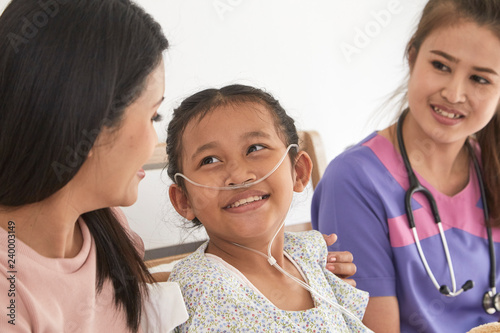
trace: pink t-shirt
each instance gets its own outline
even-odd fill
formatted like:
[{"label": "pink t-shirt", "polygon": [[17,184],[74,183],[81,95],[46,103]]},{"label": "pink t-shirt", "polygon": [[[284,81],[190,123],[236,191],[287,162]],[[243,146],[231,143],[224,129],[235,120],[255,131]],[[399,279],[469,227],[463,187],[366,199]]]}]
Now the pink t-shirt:
[{"label": "pink t-shirt", "polygon": [[[78,222],[83,235],[83,245],[78,255],[73,258],[52,259],[42,256],[18,239],[13,238],[13,233],[0,228],[0,332],[33,332],[40,333],[69,332],[75,333],[84,332],[128,332],[125,313],[121,308],[117,309],[114,303],[114,290],[110,280],[105,281],[102,291],[97,295],[96,290],[96,251],[93,239],[84,221],[80,218]],[[143,251],[143,245],[138,235],[130,231],[122,213],[118,212],[123,224]]]}]

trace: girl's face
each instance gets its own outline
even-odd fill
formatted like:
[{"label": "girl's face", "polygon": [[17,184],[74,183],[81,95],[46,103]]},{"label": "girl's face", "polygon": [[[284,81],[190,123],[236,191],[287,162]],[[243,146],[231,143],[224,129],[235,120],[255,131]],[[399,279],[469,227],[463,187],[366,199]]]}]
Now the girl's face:
[{"label": "girl's face", "polygon": [[[285,143],[278,133],[275,122],[270,113],[263,105],[256,103],[241,103],[219,107],[200,119],[194,119],[189,122],[182,136],[182,173],[199,184],[214,186],[228,186],[258,180],[268,173],[279,161],[286,151]],[[185,181],[187,195],[175,184],[170,187],[170,198],[177,211],[188,220],[198,218],[205,227],[212,241],[218,240],[241,243],[241,244],[270,238],[284,219],[288,211],[294,191],[302,191],[309,179],[310,171],[307,166],[309,157],[304,153],[299,153],[298,162],[293,167],[288,156],[271,176],[262,182],[248,188],[231,190],[218,190],[202,188]]]},{"label": "girl's face", "polygon": [[85,200],[95,206],[107,207],[116,206],[129,206],[137,200],[138,184],[146,176],[142,167],[151,155],[158,140],[157,134],[153,124],[154,120],[158,117],[157,111],[163,99],[164,87],[164,67],[163,62],[147,77],[146,85],[140,97],[124,111],[123,118],[118,128],[104,129],[98,136],[88,158],[78,173],[80,181],[79,187],[84,188]]},{"label": "girl's face", "polygon": [[411,117],[424,137],[430,138],[437,143],[449,143],[458,142],[462,144],[468,136],[482,129],[491,119],[497,110],[500,98],[500,41],[489,29],[479,26],[474,23],[466,22],[458,25],[445,27],[435,30],[424,40],[417,55],[410,53],[410,65],[414,57],[409,81],[408,96]]}]

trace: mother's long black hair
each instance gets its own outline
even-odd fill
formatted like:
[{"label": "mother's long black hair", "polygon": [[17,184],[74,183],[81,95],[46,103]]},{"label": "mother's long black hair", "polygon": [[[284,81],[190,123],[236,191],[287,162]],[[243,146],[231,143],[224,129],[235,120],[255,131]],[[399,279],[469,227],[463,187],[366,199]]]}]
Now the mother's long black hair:
[{"label": "mother's long black hair", "polygon": [[[158,23],[142,9],[128,0],[14,0],[6,7],[0,19],[0,206],[17,207],[43,200],[59,190],[71,180],[81,167],[102,128],[119,126],[125,108],[133,102],[144,89],[146,78],[160,64],[163,51],[169,46]],[[104,281],[111,278],[115,291],[115,305],[125,309],[128,327],[133,331],[137,331],[140,319],[144,284],[150,277],[134,245],[112,211],[107,208],[85,213],[83,217],[95,241],[97,253],[97,290],[101,291]]]}]

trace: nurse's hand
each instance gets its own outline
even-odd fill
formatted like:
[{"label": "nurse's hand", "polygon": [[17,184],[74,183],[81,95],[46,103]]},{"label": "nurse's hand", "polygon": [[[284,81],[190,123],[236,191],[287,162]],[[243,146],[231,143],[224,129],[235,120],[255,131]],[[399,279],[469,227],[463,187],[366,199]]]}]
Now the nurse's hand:
[{"label": "nurse's hand", "polygon": [[[356,283],[355,280],[348,278],[355,274],[357,268],[353,262],[353,256],[351,252],[345,251],[333,251],[328,253],[326,268],[333,273],[346,282],[355,287]],[[328,247],[333,244],[337,241],[337,234],[331,234],[329,235],[323,235]]]}]

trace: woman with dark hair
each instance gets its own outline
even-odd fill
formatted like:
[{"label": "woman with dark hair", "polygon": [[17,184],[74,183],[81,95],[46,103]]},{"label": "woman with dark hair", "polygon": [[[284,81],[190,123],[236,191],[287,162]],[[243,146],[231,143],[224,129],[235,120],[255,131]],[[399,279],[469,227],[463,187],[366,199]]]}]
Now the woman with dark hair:
[{"label": "woman with dark hair", "polygon": [[0,303],[3,310],[0,331],[32,332],[140,332],[141,310],[147,293],[145,287],[151,278],[142,260],[143,245],[137,235],[130,230],[121,213],[108,207],[131,205],[136,200],[138,183],[145,175],[143,167],[158,140],[152,123],[158,120],[157,110],[164,96],[164,73],[162,55],[168,44],[159,25],[139,7],[127,0],[32,1],[28,0],[13,0],[0,17],[0,159],[0,276]]}]

